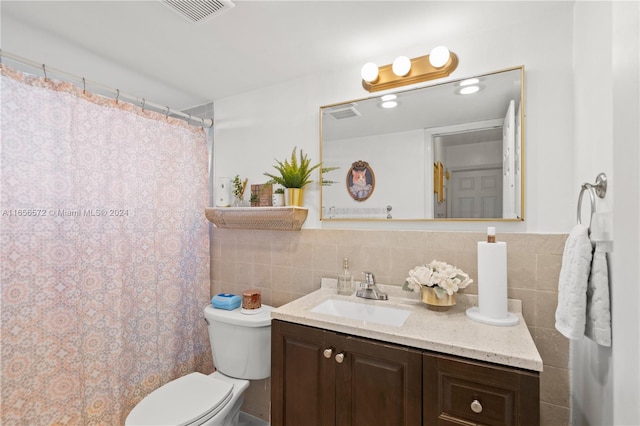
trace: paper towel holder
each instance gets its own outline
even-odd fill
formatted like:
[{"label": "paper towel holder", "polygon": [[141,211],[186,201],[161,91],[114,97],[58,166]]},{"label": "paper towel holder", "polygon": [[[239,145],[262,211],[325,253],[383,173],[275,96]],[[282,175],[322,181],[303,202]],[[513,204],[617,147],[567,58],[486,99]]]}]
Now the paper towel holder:
[{"label": "paper towel holder", "polygon": [[471,307],[466,310],[466,314],[468,318],[478,322],[491,325],[502,326],[516,326],[519,322],[519,318],[514,314],[510,312],[506,312],[506,317],[502,318],[492,318],[481,314],[478,307]]}]

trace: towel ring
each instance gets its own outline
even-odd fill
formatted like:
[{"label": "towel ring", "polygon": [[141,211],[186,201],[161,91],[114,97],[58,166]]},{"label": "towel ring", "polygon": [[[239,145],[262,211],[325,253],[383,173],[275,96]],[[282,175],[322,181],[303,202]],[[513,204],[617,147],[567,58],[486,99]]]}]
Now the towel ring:
[{"label": "towel ring", "polygon": [[578,198],[577,213],[577,224],[581,224],[582,220],[581,208],[583,196],[585,191],[588,191],[590,199],[590,212],[588,229],[590,230],[593,216],[596,211],[596,195],[600,198],[605,198],[607,187],[607,179],[606,174],[600,173],[596,178],[596,184],[585,183],[581,186],[581,190]]}]

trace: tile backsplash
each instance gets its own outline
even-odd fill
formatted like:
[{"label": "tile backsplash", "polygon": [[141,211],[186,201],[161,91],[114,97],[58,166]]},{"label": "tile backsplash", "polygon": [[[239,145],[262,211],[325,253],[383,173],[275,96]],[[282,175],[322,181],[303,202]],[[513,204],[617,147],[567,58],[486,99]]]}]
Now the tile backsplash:
[{"label": "tile backsplash", "polygon": [[[477,242],[487,239],[484,233],[460,232],[310,229],[297,232],[275,231],[233,230],[213,228],[211,293],[228,292],[239,294],[245,289],[256,288],[261,290],[263,303],[277,307],[320,288],[321,277],[335,278],[342,268],[342,259],[347,256],[356,281],[362,280],[362,271],[373,272],[378,283],[402,286],[408,271],[418,265],[437,259],[456,265],[470,275],[475,282],[462,292],[477,294]],[[569,412],[569,342],[554,328],[558,281],[566,234],[497,233],[497,240],[507,242],[508,282],[508,297],[522,301],[524,317],[543,360],[544,370],[541,375],[541,424],[568,425],[570,421]],[[267,379],[252,383],[242,410],[264,420],[269,421],[269,393],[270,383]]]}]

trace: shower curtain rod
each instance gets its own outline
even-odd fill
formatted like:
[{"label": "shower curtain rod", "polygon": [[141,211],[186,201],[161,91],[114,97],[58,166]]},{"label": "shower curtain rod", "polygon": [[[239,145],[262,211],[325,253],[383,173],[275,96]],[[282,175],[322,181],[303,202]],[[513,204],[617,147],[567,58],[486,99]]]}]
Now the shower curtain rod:
[{"label": "shower curtain rod", "polygon": [[65,80],[83,88],[83,90],[88,90],[88,86],[101,89],[102,93],[94,92],[103,95],[109,96],[117,100],[121,100],[138,106],[144,109],[150,109],[168,116],[179,118],[186,121],[190,124],[197,122],[203,128],[209,128],[213,127],[213,119],[194,117],[192,115],[157,104],[135,96],[126,94],[117,89],[111,88],[75,75],[20,57],[4,50],[0,49],[0,63],[3,63],[2,59],[5,58],[28,66],[40,70],[46,79],[49,73],[64,78]]}]

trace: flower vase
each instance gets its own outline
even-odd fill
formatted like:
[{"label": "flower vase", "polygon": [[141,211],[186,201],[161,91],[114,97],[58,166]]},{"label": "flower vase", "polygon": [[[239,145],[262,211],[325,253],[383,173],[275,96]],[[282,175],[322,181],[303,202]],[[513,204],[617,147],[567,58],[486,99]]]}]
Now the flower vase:
[{"label": "flower vase", "polygon": [[431,287],[421,286],[421,293],[422,301],[430,308],[441,310],[446,310],[455,305],[456,303],[456,293],[449,295],[446,290],[439,287]]},{"label": "flower vase", "polygon": [[234,196],[233,205],[233,207],[248,207],[249,205],[249,203],[244,200],[244,199],[240,197]]}]

